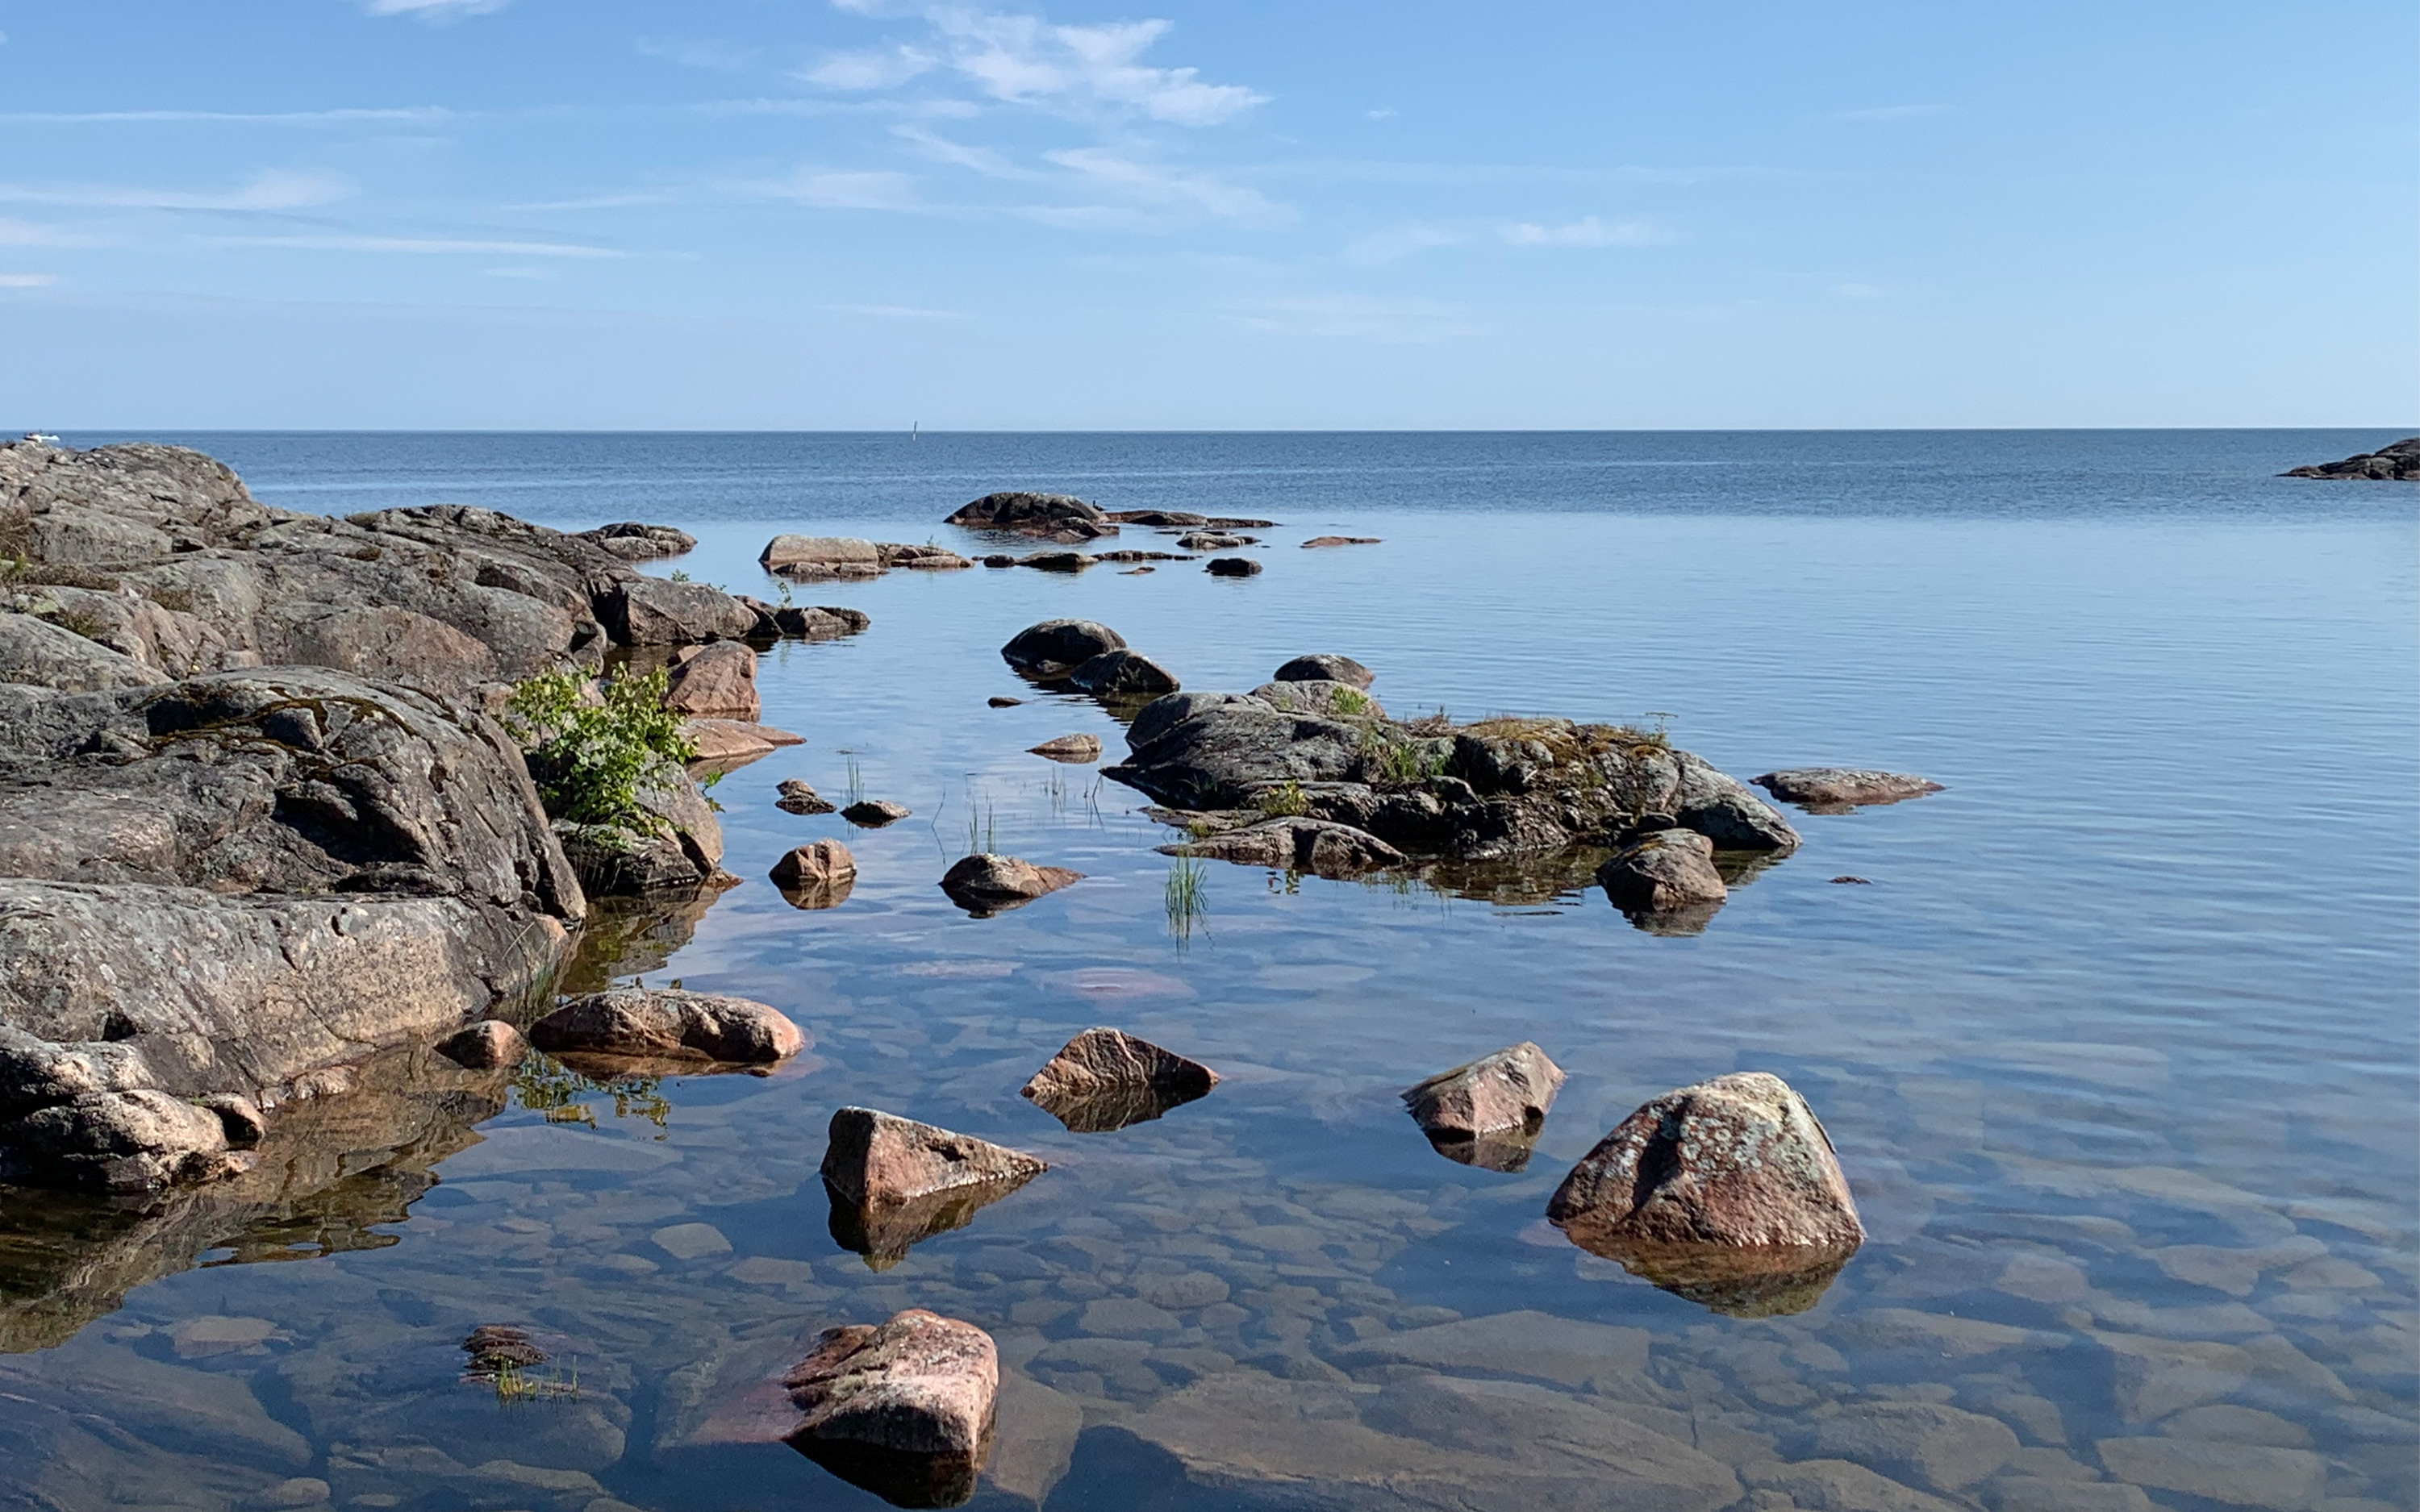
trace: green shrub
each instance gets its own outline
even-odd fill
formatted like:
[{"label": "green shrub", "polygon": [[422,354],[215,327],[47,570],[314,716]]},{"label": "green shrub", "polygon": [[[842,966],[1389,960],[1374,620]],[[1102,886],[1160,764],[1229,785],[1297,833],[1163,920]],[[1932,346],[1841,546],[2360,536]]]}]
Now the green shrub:
[{"label": "green shrub", "polygon": [[589,702],[584,679],[568,670],[530,677],[515,687],[506,703],[505,723],[522,748],[549,815],[577,824],[653,831],[660,823],[643,807],[639,795],[644,786],[675,774],[696,754],[679,716],[662,705],[668,681],[663,671],[621,675],[599,685],[599,699]]},{"label": "green shrub", "polygon": [[1254,806],[1264,814],[1273,818],[1300,817],[1309,813],[1308,800],[1297,781],[1290,780],[1258,790],[1253,795]]},{"label": "green shrub", "polygon": [[1331,691],[1330,705],[1337,714],[1349,717],[1369,713],[1372,702],[1366,694],[1349,687],[1341,687]]}]

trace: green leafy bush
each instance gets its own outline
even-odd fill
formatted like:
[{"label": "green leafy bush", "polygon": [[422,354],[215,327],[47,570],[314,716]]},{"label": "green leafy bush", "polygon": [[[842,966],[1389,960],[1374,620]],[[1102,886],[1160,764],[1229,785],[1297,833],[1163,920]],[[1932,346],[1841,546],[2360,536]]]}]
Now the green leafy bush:
[{"label": "green leafy bush", "polygon": [[524,749],[529,768],[550,816],[581,825],[652,830],[660,825],[642,805],[639,795],[643,787],[675,773],[696,753],[678,715],[663,706],[667,679],[663,671],[621,675],[600,684],[595,700],[588,697],[586,681],[574,671],[560,671],[536,675],[515,686],[506,704],[505,724]]}]

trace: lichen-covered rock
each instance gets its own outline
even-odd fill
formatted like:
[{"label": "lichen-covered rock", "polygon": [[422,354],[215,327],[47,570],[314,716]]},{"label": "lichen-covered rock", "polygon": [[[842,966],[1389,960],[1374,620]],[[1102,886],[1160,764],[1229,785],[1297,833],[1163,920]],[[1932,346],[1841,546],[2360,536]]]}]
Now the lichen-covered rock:
[{"label": "lichen-covered rock", "polygon": [[765,1065],[788,1057],[806,1046],[806,1038],[792,1021],[769,1006],[748,999],[670,989],[618,988],[572,998],[532,1026],[528,1039],[548,1053]]},{"label": "lichen-covered rock", "polygon": [[756,655],[748,645],[735,640],[685,648],[670,669],[664,700],[665,706],[683,715],[724,717],[750,722],[757,720],[762,703],[755,682]]},{"label": "lichen-covered rock", "polygon": [[1633,913],[1666,914],[1724,902],[1729,892],[1713,861],[1714,842],[1693,829],[1667,828],[1637,836],[1599,868],[1595,877],[1617,907]]},{"label": "lichen-covered rock", "polygon": [[1136,702],[1158,697],[1178,690],[1178,679],[1152,660],[1129,649],[1110,650],[1083,662],[1065,674],[1069,686],[1105,701]]},{"label": "lichen-covered rock", "polygon": [[0,682],[28,684],[69,691],[102,691],[158,685],[170,681],[166,674],[126,654],[29,613],[0,612]]},{"label": "lichen-covered rock", "polygon": [[1583,1225],[1608,1240],[1733,1247],[1851,1250],[1863,1242],[1864,1230],[1828,1137],[1802,1097],[1778,1077],[1759,1072],[1729,1074],[1664,1094],[1632,1113],[1577,1164],[1551,1197],[1546,1216],[1567,1229]]},{"label": "lichen-covered rock", "polygon": [[1278,682],[1329,682],[1344,684],[1357,690],[1367,690],[1375,680],[1372,670],[1351,657],[1334,654],[1308,654],[1289,659],[1272,674],[1272,680]]},{"label": "lichen-covered rock", "polygon": [[1168,1109],[1204,1096],[1218,1083],[1218,1075],[1204,1065],[1111,1027],[1093,1027],[1075,1037],[1022,1088],[1021,1094],[1056,1117],[1074,1133],[1107,1132],[1162,1116]]},{"label": "lichen-covered rock", "polygon": [[674,527],[631,521],[611,523],[576,533],[582,538],[592,542],[612,555],[622,560],[635,562],[681,556],[695,548],[696,538]]},{"label": "lichen-covered rock", "polygon": [[1115,630],[1094,622],[1073,619],[1059,619],[1037,623],[1016,635],[1001,647],[1001,656],[1014,670],[1038,677],[1059,677],[1102,654],[1126,648],[1126,642]]},{"label": "lichen-covered rock", "polygon": [[1353,825],[1317,819],[1285,817],[1268,819],[1185,842],[1157,847],[1161,854],[1213,859],[1335,878],[1347,877],[1404,864],[1407,858],[1393,846]]},{"label": "lichen-covered rock", "polygon": [[635,576],[600,595],[597,608],[604,625],[618,642],[635,646],[683,645],[720,640],[742,640],[756,629],[755,612],[733,596],[708,585]]},{"label": "lichen-covered rock", "polygon": [[1256,695],[1179,693],[1146,704],[1128,728],[1129,758],[1104,772],[1177,810],[1245,810],[1281,796],[1310,818],[1352,825],[1411,855],[1493,859],[1562,850],[1575,843],[1608,844],[1645,828],[1682,827],[1705,835],[1717,849],[1789,851],[1798,838],[1777,813],[1733,779],[1652,734],[1626,728],[1551,719],[1496,718],[1457,726],[1438,718],[1400,722],[1373,713],[1345,716],[1287,711]]},{"label": "lichen-covered rock", "polygon": [[500,1020],[488,1019],[466,1026],[442,1040],[436,1046],[438,1053],[458,1064],[473,1070],[491,1070],[518,1066],[529,1048],[527,1040],[514,1026]]},{"label": "lichen-covered rock", "polygon": [[992,1337],[974,1325],[909,1308],[877,1326],[852,1325],[825,1330],[812,1352],[788,1372],[783,1382],[795,1408],[804,1414],[784,1442],[832,1473],[903,1507],[955,1506],[970,1498],[993,1433],[1000,1373]]},{"label": "lichen-covered rock", "polygon": [[1861,806],[1890,804],[1945,790],[1943,785],[1918,776],[1867,769],[1837,768],[1802,768],[1771,772],[1749,779],[1777,798],[1822,814],[1845,812]]},{"label": "lichen-covered rock", "polygon": [[1019,906],[1083,879],[1082,874],[1068,869],[1036,865],[1016,857],[980,853],[963,857],[950,867],[939,884],[954,903],[979,917],[986,917]]}]

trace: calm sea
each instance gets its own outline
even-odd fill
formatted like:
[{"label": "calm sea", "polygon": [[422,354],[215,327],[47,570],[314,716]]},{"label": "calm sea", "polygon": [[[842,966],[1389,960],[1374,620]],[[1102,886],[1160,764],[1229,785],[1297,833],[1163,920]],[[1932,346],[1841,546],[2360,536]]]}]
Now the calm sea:
[{"label": "calm sea", "polygon": [[[700,549],[652,568],[772,596],[754,556],[778,531],[974,546],[940,517],[995,487],[1271,519],[1259,578],[973,570],[799,591],[872,615],[867,634],[764,656],[765,717],[807,738],[717,785],[736,889],[595,931],[581,973],[744,994],[782,1007],[816,1042],[783,1074],[601,1087],[530,1067],[505,1102],[364,1091],[323,1171],[272,1211],[64,1223],[12,1204],[0,1273],[22,1352],[0,1360],[0,1504],[732,1510],[881,1504],[793,1454],[715,1444],[715,1412],[815,1329],[923,1305],[991,1330],[1012,1379],[983,1507],[2176,1507],[2408,1508],[2420,1504],[2420,489],[2272,476],[2394,440],[2382,432],[1139,435],[169,435],[225,458],[265,501],[331,514],[450,500],[570,528],[635,517],[691,530]],[[1848,816],[1796,816],[1805,848],[1753,877],[1697,936],[1643,933],[1575,878],[1544,869],[1479,898],[1410,881],[1332,882],[1213,865],[1200,917],[1180,923],[1139,795],[1024,748],[1078,731],[1123,753],[1121,727],[1090,702],[1030,694],[996,652],[1023,625],[1065,614],[1103,620],[1196,689],[1248,689],[1298,652],[1356,656],[1388,708],[1650,720],[1730,773],[1849,764],[1924,773],[1947,792]],[[1571,1247],[1540,1215],[1567,1165],[1645,1098],[1714,1073],[1778,1072],[1817,1107],[1856,1187],[1872,1240],[1808,1311],[1762,1319],[1717,1314]],[[881,1270],[835,1243],[815,1170],[833,1107],[866,1103],[1043,1153],[1053,1171]],[[1396,1088],[1518,1040],[1538,1041],[1571,1074],[1526,1173],[1494,1173],[1440,1159],[1399,1110]],[[1070,1134],[1016,1092],[1063,1041],[1095,1023],[1129,1028],[1223,1072],[1211,1097],[1113,1134]],[[1088,877],[1021,911],[970,919],[934,884],[976,841]],[[460,1380],[459,1338],[485,1322],[536,1328],[579,1387],[514,1402]],[[763,879],[786,847],[829,835],[856,851],[860,880],[839,908],[799,912]],[[876,832],[770,807],[784,778],[907,803],[912,819]],[[1382,537],[1378,546],[1298,551],[1321,533]]]}]

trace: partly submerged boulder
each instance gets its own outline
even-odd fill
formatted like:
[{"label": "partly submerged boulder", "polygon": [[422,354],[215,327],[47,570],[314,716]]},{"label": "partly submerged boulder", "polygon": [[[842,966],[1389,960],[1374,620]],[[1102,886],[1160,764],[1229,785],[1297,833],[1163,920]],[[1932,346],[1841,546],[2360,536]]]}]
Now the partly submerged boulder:
[{"label": "partly submerged boulder", "polygon": [[836,806],[817,794],[811,784],[800,779],[787,779],[777,784],[776,807],[792,814],[806,816],[835,812]]},{"label": "partly submerged boulder", "polygon": [[1345,877],[1404,864],[1407,858],[1397,848],[1350,825],[1300,817],[1279,817],[1229,829],[1193,841],[1158,847],[1161,854],[1219,860],[1327,877]]},{"label": "partly submerged boulder", "polygon": [[1211,558],[1204,570],[1210,575],[1225,578],[1246,578],[1258,575],[1264,570],[1263,564],[1250,559],[1238,557]]},{"label": "partly submerged boulder", "polygon": [[1075,1037],[1024,1086],[1020,1094],[1050,1113],[1074,1133],[1108,1132],[1159,1117],[1169,1109],[1206,1095],[1219,1081],[1218,1074],[1203,1065],[1112,1027],[1093,1027]]},{"label": "partly submerged boulder", "polygon": [[529,1048],[527,1040],[515,1026],[500,1020],[489,1019],[465,1026],[437,1043],[437,1053],[468,1069],[488,1070],[518,1066]]},{"label": "partly submerged boulder", "polygon": [[788,1372],[783,1382],[795,1408],[804,1414],[784,1442],[838,1476],[904,1507],[952,1507],[970,1499],[993,1434],[1000,1373],[995,1343],[981,1328],[923,1310],[908,1308],[877,1326],[851,1325],[825,1330],[812,1352]]},{"label": "partly submerged boulder", "polygon": [[2280,476],[2329,480],[2420,481],[2420,436],[2392,443],[2372,453],[2356,455],[2333,463],[2296,467],[2286,471]]},{"label": "partly submerged boulder", "polygon": [[1890,804],[1945,790],[1942,784],[1916,775],[1864,769],[1824,767],[1791,769],[1767,773],[1749,779],[1781,800],[1821,814],[1845,812],[1861,806]]},{"label": "partly submerged boulder", "polygon": [[987,917],[1015,908],[1083,879],[1082,874],[1068,869],[1037,865],[1014,856],[979,853],[963,857],[949,868],[939,885],[959,905],[978,917]]},{"label": "partly submerged boulder", "polygon": [[0,1183],[114,1194],[140,1194],[176,1184],[232,1175],[242,1167],[230,1151],[222,1120],[215,1112],[153,1088],[89,1093],[42,1108],[0,1126]]},{"label": "partly submerged boulder", "polygon": [[1005,491],[988,494],[971,501],[946,517],[943,523],[968,529],[1007,532],[1047,537],[1087,538],[1116,533],[1116,528],[1094,504],[1068,495],[1020,491]]},{"label": "partly submerged boulder", "polygon": [[1382,544],[1381,538],[1331,535],[1324,535],[1309,539],[1301,543],[1302,548],[1319,548],[1368,544]]},{"label": "partly submerged boulder", "polygon": [[1524,1041],[1426,1079],[1401,1093],[1406,1109],[1439,1151],[1462,1163],[1502,1171],[1522,1171],[1566,1074],[1535,1042]]},{"label": "partly submerged boulder", "polygon": [[1271,676],[1275,682],[1308,682],[1320,681],[1341,683],[1358,690],[1367,690],[1375,680],[1373,671],[1354,658],[1341,655],[1321,653],[1296,656],[1282,664]]},{"label": "partly submerged boulder", "polygon": [[842,817],[860,827],[876,828],[882,827],[911,816],[912,810],[906,806],[891,800],[874,799],[861,799],[851,803],[840,810]]},{"label": "partly submerged boulder", "polygon": [[860,633],[870,626],[870,617],[861,611],[836,606],[782,606],[773,610],[775,631],[783,637],[814,640],[829,640]]},{"label": "partly submerged boulder", "polygon": [[808,1042],[795,1023],[769,1006],[745,998],[670,989],[617,988],[572,998],[532,1026],[528,1037],[536,1047],[551,1054],[755,1064],[773,1063],[797,1053]]},{"label": "partly submerged boulder", "polygon": [[1098,760],[1102,749],[1099,736],[1087,733],[1079,733],[1057,737],[1027,749],[1031,752],[1057,762],[1074,764],[1089,764]]},{"label": "partly submerged boulder", "polygon": [[1714,843],[1703,835],[1690,829],[1665,828],[1637,837],[1598,869],[1596,878],[1617,908],[1635,913],[1668,914],[1724,902],[1729,892],[1713,861]]},{"label": "partly submerged boulder", "polygon": [[760,565],[771,574],[800,580],[825,580],[842,578],[868,578],[879,575],[883,568],[880,547],[869,540],[783,534],[772,539],[759,555]]},{"label": "partly submerged boulder", "polygon": [[821,1173],[831,1200],[830,1228],[836,1242],[861,1255],[877,1271],[895,1264],[913,1244],[931,1235],[964,1226],[981,1207],[1006,1196],[1048,1168],[1041,1159],[977,1138],[867,1108],[844,1106],[832,1115]]},{"label": "partly submerged boulder", "polygon": [[1127,643],[1116,631],[1094,622],[1074,619],[1042,621],[1018,633],[1001,648],[1002,658],[1016,671],[1040,677],[1059,677],[1103,653],[1125,649]]},{"label": "partly submerged boulder", "polygon": [[770,872],[770,880],[785,892],[845,892],[854,883],[857,868],[852,853],[839,841],[825,839],[793,848],[777,860]]},{"label": "partly submerged boulder", "polygon": [[1179,689],[1178,679],[1152,660],[1131,650],[1116,649],[1102,653],[1079,664],[1065,675],[1069,686],[1105,701],[1133,702],[1156,698]]},{"label": "partly submerged boulder", "polygon": [[1793,1311],[1809,1305],[1864,1240],[1864,1228],[1827,1135],[1803,1098],[1779,1078],[1761,1072],[1723,1075],[1656,1097],[1630,1115],[1575,1165],[1550,1199],[1546,1216],[1582,1247],[1618,1260],[1648,1280],[1722,1310],[1745,1313]]}]

